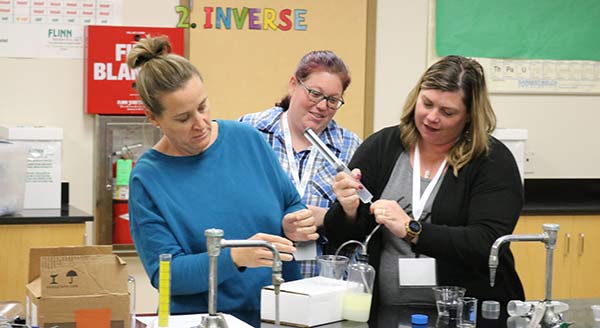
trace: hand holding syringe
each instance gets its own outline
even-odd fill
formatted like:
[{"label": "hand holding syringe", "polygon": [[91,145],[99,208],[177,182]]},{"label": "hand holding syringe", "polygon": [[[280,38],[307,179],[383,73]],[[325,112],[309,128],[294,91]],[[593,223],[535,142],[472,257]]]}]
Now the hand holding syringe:
[{"label": "hand holding syringe", "polygon": [[[304,136],[310,141],[312,145],[316,147],[319,151],[326,159],[336,170],[338,172],[344,172],[350,176],[352,176],[351,170],[338,158],[327,147],[319,138],[310,127],[304,130]],[[366,204],[370,203],[372,200],[372,195],[366,188],[362,188],[357,190],[358,195],[362,202]]]},{"label": "hand holding syringe", "polygon": [[[351,170],[338,158],[334,155],[318,137],[311,128],[305,128],[304,133],[305,137],[310,141],[312,145],[316,147],[331,165],[335,168],[337,172],[344,172],[350,176],[352,176]],[[347,242],[341,245],[336,252],[336,256],[343,247],[350,243],[358,243],[362,245],[362,253],[367,255],[367,246],[371,238],[381,225],[379,223],[368,235],[363,243],[353,240]],[[372,202],[372,194],[365,188],[357,190],[358,195],[363,203],[367,204]]]}]

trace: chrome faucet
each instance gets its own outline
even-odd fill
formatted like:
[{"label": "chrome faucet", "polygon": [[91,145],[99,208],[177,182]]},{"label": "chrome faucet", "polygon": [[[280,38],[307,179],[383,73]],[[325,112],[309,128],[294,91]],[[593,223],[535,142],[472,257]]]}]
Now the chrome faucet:
[{"label": "chrome faucet", "polygon": [[222,248],[229,247],[263,247],[268,249],[273,253],[272,276],[272,281],[276,298],[275,311],[275,323],[279,326],[279,302],[278,297],[280,290],[281,283],[283,283],[282,272],[282,264],[278,251],[271,243],[260,240],[227,240],[223,239],[224,233],[222,229],[206,229],[205,234],[209,261],[208,308],[208,316],[203,316],[201,324],[197,327],[202,328],[207,328],[228,327],[222,314],[217,313],[216,307],[217,301],[217,270],[218,258]]},{"label": "chrome faucet", "polygon": [[552,279],[553,255],[557,240],[557,233],[559,229],[559,224],[542,224],[543,232],[539,234],[514,234],[502,236],[495,241],[491,248],[489,257],[490,283],[492,288],[495,282],[496,270],[499,263],[499,251],[501,246],[505,243],[515,241],[539,241],[545,243],[546,253],[546,274],[545,299],[539,302],[532,316],[527,320],[534,321],[533,325],[541,324],[542,327],[552,328],[557,327],[567,327],[573,323],[563,322],[563,318],[561,314],[556,312],[553,304],[551,300],[552,292]]},{"label": "chrome faucet", "polygon": [[557,233],[559,229],[559,224],[542,224],[544,232],[540,234],[514,234],[502,236],[495,241],[491,248],[489,257],[490,279],[490,284],[493,288],[495,281],[496,270],[499,263],[498,255],[500,247],[506,242],[517,241],[540,241],[545,244],[546,252],[546,279],[545,300],[551,300],[552,284],[553,251],[554,251],[557,239]]}]

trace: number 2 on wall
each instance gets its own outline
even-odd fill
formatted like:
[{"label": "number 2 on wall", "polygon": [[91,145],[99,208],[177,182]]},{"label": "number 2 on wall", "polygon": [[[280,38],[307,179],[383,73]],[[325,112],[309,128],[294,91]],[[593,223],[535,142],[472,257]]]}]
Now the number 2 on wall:
[{"label": "number 2 on wall", "polygon": [[189,10],[186,6],[179,5],[175,7],[175,11],[180,14],[179,20],[176,26],[178,28],[189,28],[190,25],[191,24],[187,23],[189,15]]}]

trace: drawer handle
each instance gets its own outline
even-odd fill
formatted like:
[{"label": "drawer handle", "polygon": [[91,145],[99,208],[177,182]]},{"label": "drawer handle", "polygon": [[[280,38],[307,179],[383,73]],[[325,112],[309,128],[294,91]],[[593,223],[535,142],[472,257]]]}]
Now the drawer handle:
[{"label": "drawer handle", "polygon": [[579,233],[579,239],[580,241],[579,246],[579,251],[578,255],[581,256],[583,255],[584,251],[584,239],[585,235],[583,233]]},{"label": "drawer handle", "polygon": [[571,236],[570,233],[565,233],[565,245],[564,256],[568,256],[570,253],[570,240]]}]

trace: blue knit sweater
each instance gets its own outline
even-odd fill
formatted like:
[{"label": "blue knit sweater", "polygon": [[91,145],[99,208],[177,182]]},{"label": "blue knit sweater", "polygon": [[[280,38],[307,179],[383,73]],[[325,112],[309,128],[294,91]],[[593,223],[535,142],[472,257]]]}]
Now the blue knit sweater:
[{"label": "blue knit sweater", "polygon": [[[131,174],[129,207],[131,232],[138,253],[153,286],[158,288],[159,274],[159,255],[165,253],[172,254],[171,273],[171,310],[172,314],[208,312],[208,259],[204,230],[210,228],[224,229],[225,239],[246,239],[259,232],[277,235],[283,235],[281,221],[284,215],[304,208],[296,189],[280,165],[271,148],[254,128],[238,122],[218,120],[219,134],[216,140],[208,149],[197,155],[179,157],[169,156],[152,149],[143,154],[137,162]],[[225,312],[233,311],[256,310],[260,308],[260,288],[271,284],[271,268],[238,269],[232,261],[229,249],[224,249],[218,259],[218,287],[217,310]],[[284,263],[284,280],[294,280],[300,278],[297,263]]]}]

